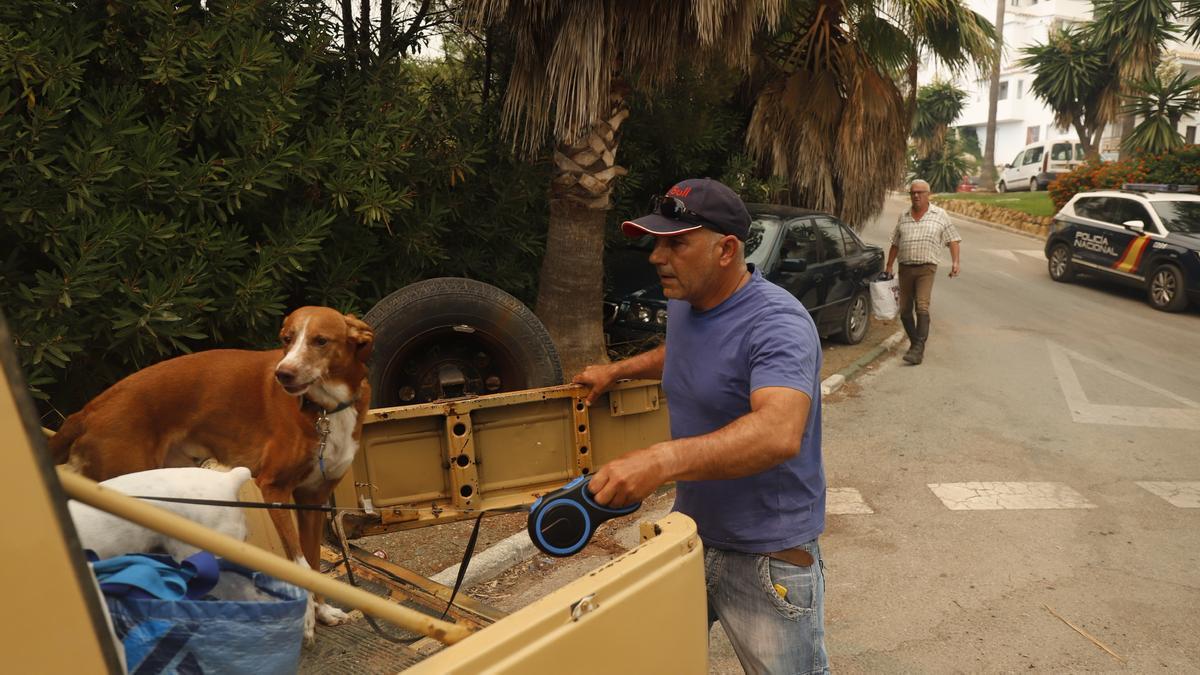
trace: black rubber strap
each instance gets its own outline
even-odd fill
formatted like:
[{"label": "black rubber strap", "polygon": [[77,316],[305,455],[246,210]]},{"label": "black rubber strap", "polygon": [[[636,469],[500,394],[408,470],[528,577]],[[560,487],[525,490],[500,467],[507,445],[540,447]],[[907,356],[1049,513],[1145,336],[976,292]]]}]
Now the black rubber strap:
[{"label": "black rubber strap", "polygon": [[477,517],[465,551],[450,599],[440,618],[444,620],[447,615],[460,588],[465,577],[466,572],[478,539],[481,523],[484,513],[481,512]]},{"label": "black rubber strap", "polygon": [[313,511],[320,511],[334,513],[344,509],[323,505],[302,505],[290,503],[268,502],[251,502],[189,498],[178,498],[154,496],[132,496],[136,499],[174,503],[247,508],[256,508]]}]

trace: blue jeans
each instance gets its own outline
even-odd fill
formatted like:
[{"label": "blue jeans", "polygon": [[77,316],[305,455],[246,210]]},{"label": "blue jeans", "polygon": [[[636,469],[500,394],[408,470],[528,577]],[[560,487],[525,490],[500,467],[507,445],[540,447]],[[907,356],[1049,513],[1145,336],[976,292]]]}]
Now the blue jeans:
[{"label": "blue jeans", "polygon": [[[720,621],[745,672],[749,675],[829,673],[829,663],[824,641],[823,609],[824,591],[823,565],[817,539],[801,546],[813,556],[814,563],[807,567],[801,567],[761,554],[749,554],[716,549],[705,549],[705,564],[709,630],[714,621]],[[782,596],[776,586],[787,590]]]}]

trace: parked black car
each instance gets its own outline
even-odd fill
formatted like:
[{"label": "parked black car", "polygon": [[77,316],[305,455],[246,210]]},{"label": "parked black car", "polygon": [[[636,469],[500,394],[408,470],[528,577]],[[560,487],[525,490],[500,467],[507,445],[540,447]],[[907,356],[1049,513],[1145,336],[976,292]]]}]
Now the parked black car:
[{"label": "parked black car", "polygon": [[[747,204],[753,220],[746,243],[746,259],[760,270],[765,278],[788,290],[800,300],[813,316],[822,337],[833,336],[848,344],[858,344],[868,332],[870,317],[869,282],[883,270],[885,252],[879,247],[866,244],[847,226],[831,215],[813,210],[766,204]],[[605,327],[610,346],[661,339],[666,323],[667,305],[656,271],[647,259],[654,245],[654,235],[647,235],[607,254],[606,270]]]}]

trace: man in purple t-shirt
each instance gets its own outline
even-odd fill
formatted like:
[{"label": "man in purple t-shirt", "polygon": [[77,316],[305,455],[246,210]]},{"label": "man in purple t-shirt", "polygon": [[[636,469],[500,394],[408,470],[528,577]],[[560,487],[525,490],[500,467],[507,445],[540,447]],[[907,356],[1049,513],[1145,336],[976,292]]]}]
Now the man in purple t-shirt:
[{"label": "man in purple t-shirt", "polygon": [[626,235],[654,234],[658,239],[649,261],[656,266],[668,303],[666,345],[620,362],[589,366],[572,381],[590,386],[589,404],[620,378],[661,378],[669,402],[672,440],[628,453],[597,470],[589,485],[598,503],[619,506],[643,500],[662,484],[676,480],[675,509],[694,518],[704,544],[709,621],[720,620],[746,673],[828,672],[823,625],[824,576],[817,538],[824,528],[825,484],[821,454],[820,342],[813,320],[800,302],[744,262],[744,245],[751,219],[741,199],[729,188],[711,178],[683,180],[657,201],[653,214],[622,224]]}]

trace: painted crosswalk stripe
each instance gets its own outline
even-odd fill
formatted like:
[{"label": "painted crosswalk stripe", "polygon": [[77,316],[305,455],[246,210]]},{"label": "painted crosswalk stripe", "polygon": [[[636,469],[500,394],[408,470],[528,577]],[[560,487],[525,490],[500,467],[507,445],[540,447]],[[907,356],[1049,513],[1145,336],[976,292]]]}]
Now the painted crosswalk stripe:
[{"label": "painted crosswalk stripe", "polygon": [[1024,509],[1087,509],[1096,507],[1076,491],[1062,483],[1050,482],[965,482],[928,484],[929,489],[951,510],[1001,510]]},{"label": "painted crosswalk stripe", "polygon": [[826,497],[826,514],[838,515],[873,514],[873,510],[863,499],[860,492],[854,488],[827,488]]},{"label": "painted crosswalk stripe", "polygon": [[1157,496],[1165,500],[1172,505],[1181,508],[1200,508],[1200,481],[1138,481],[1137,485]]}]

